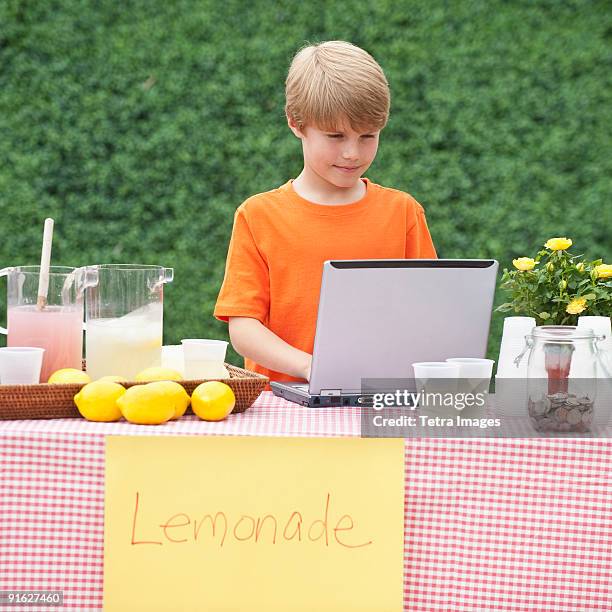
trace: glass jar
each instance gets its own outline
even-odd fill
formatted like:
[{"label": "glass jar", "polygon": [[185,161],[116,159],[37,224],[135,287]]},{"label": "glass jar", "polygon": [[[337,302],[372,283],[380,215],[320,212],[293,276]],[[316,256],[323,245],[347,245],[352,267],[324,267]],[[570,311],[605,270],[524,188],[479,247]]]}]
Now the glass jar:
[{"label": "glass jar", "polygon": [[132,381],[136,374],[147,368],[160,365],[163,331],[163,286],[173,280],[173,269],[154,265],[126,264],[105,264],[89,266],[85,269],[96,272],[98,282],[87,290],[86,301],[86,370],[93,380],[109,375],[118,375]]},{"label": "glass jar", "polygon": [[574,326],[540,326],[533,329],[531,334],[525,335],[526,343],[525,349],[515,360],[517,367],[525,354],[529,349],[527,369],[527,401],[529,418],[533,427],[539,432],[584,433],[590,432],[594,417],[594,409],[597,390],[597,369],[602,363],[598,345],[605,337],[595,335],[591,329],[580,329]]}]

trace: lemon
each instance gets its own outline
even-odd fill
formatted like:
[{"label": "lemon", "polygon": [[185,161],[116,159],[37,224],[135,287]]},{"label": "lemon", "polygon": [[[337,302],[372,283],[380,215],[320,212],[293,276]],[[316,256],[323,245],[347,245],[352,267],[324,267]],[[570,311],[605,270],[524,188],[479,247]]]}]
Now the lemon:
[{"label": "lemon", "polygon": [[190,403],[190,397],[184,387],[177,382],[173,381],[158,381],[147,384],[151,389],[165,392],[173,401],[175,412],[172,420],[178,419],[183,416]]},{"label": "lemon", "polygon": [[88,420],[92,421],[105,422],[118,421],[121,417],[121,412],[117,404],[117,400],[126,392],[125,388],[115,382],[107,381],[97,381],[86,384],[74,397],[74,401],[81,415]]},{"label": "lemon", "polygon": [[164,387],[160,387],[158,383],[150,383],[143,385],[136,385],[128,389],[125,394],[121,396],[117,402],[122,414],[129,422],[137,424],[153,425],[163,423],[173,418],[176,412],[175,407],[175,399],[171,393]]},{"label": "lemon", "polygon": [[150,367],[136,374],[134,380],[138,382],[165,381],[174,381],[183,380],[183,376],[177,371],[172,369],[160,367]]},{"label": "lemon", "polygon": [[101,381],[107,381],[121,383],[127,382],[127,379],[124,377],[116,375],[106,375],[96,380]]},{"label": "lemon", "polygon": [[91,379],[86,372],[76,369],[68,368],[58,370],[51,374],[47,382],[51,384],[83,384],[90,383]]},{"label": "lemon", "polygon": [[225,419],[232,411],[235,405],[235,396],[231,388],[224,383],[217,381],[209,381],[199,385],[194,390],[191,398],[192,408],[194,412],[199,418],[209,421],[219,421]]}]

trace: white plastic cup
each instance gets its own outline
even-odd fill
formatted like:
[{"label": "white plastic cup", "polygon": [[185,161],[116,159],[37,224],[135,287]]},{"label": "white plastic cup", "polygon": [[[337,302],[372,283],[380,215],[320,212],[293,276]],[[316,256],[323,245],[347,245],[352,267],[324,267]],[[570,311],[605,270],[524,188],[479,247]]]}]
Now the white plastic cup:
[{"label": "white plastic cup", "polygon": [[412,365],[416,379],[423,380],[432,378],[453,379],[459,377],[460,369],[459,365],[445,361],[443,362],[417,362],[412,364]]},{"label": "white plastic cup", "polygon": [[226,355],[227,347],[229,343],[226,341],[210,339],[182,339],[182,344],[184,352],[186,358],[193,356],[224,362]]},{"label": "white plastic cup", "polygon": [[500,345],[500,352],[498,360],[497,376],[501,377],[522,378],[527,376],[527,359],[523,358],[518,368],[513,361],[523,350],[525,346],[525,336],[531,333],[536,324],[535,318],[531,317],[517,316],[504,318],[503,333]]},{"label": "white plastic cup", "polygon": [[25,384],[39,384],[43,357],[45,349],[36,347],[2,347],[0,350],[0,383],[8,385]]},{"label": "white plastic cup", "polygon": [[207,379],[229,378],[229,373],[224,364],[228,343],[227,341],[206,339],[182,339],[182,343],[184,359],[185,378],[194,380]]},{"label": "white plastic cup", "polygon": [[611,371],[612,373],[612,321],[610,317],[602,316],[579,316],[577,324],[577,328],[581,330],[591,329],[596,336],[605,336],[605,339],[598,344],[598,348],[600,353],[600,359],[602,363],[598,362],[597,367],[597,378],[608,378]]},{"label": "white plastic cup", "polygon": [[450,358],[446,360],[446,362],[459,364],[460,368],[460,378],[481,379],[490,379],[492,375],[492,369],[495,361],[491,359],[460,357],[457,358]]},{"label": "white plastic cup", "polygon": [[[417,362],[412,364],[414,372],[417,388],[417,392],[422,391],[431,398],[435,395],[440,394],[442,398],[448,394],[456,394],[457,390],[460,367],[458,364],[446,362]],[[441,403],[437,404],[434,398],[430,401],[426,402],[428,408],[438,408],[444,405]]]},{"label": "white plastic cup", "polygon": [[495,362],[494,360],[481,358],[458,357],[445,360],[450,363],[455,363],[459,365],[460,369],[459,377],[466,387],[466,390],[470,392],[488,392],[492,375],[493,366]]},{"label": "white plastic cup", "polygon": [[183,347],[182,345],[168,345],[162,346],[161,357],[161,367],[174,370],[185,376],[185,367]]},{"label": "white plastic cup", "polygon": [[524,316],[508,316],[504,320],[503,332],[510,333],[516,332],[520,334],[529,333],[534,326],[535,328],[535,318]]},{"label": "white plastic cup", "polygon": [[610,317],[602,316],[581,316],[578,318],[577,329],[592,329],[595,335],[599,336],[603,335],[606,336],[604,343],[612,342],[612,321]]}]

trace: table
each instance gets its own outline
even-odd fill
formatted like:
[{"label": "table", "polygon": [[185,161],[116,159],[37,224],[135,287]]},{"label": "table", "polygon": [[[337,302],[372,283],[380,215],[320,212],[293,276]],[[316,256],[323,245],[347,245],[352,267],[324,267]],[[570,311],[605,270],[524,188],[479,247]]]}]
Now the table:
[{"label": "table", "polygon": [[[494,611],[587,612],[612,610],[612,439],[406,439],[405,461],[404,608],[413,612],[490,612]],[[205,423],[192,416],[157,427],[135,426],[124,422],[102,424],[76,419],[0,422],[0,589],[63,589],[64,603],[62,610],[102,610],[103,582],[104,457],[105,435],[243,435],[266,436],[359,436],[360,420],[358,409],[348,408],[313,410],[290,404],[266,391],[247,412],[220,423]]]}]

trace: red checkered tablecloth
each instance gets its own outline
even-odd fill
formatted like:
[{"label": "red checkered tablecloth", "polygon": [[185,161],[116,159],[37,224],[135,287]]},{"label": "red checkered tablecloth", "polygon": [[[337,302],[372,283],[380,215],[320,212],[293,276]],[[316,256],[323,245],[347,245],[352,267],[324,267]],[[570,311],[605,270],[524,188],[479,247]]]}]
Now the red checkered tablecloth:
[{"label": "red checkered tablecloth", "polygon": [[[491,612],[495,611],[584,612],[612,611],[612,439],[441,439],[425,438],[406,440],[405,465],[406,470],[404,583],[405,609],[416,612]],[[96,424],[77,419],[0,422],[0,590],[62,590],[65,610],[102,610],[103,577],[104,469],[105,435],[237,435],[334,437],[360,435],[359,410],[347,408],[313,410],[295,406],[264,392],[251,409],[220,423],[208,423],[189,417],[157,427],[134,426],[126,423]],[[22,606],[11,610],[42,610]]]}]

